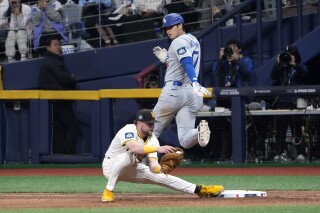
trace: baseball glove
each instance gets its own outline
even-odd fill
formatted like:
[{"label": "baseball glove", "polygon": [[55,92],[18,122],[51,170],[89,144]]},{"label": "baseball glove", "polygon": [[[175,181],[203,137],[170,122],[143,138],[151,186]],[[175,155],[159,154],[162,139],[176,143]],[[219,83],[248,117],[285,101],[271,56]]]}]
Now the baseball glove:
[{"label": "baseball glove", "polygon": [[160,162],[161,170],[164,174],[168,174],[174,170],[182,161],[184,156],[184,151],[180,148],[176,148],[176,152],[172,153],[165,154],[161,159]]}]

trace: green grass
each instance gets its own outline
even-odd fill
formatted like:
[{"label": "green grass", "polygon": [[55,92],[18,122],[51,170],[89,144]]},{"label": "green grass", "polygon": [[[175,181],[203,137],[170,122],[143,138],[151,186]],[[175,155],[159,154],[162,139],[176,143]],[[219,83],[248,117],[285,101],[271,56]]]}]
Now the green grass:
[{"label": "green grass", "polygon": [[[44,192],[51,193],[101,193],[105,186],[107,180],[102,176],[0,176],[0,193],[21,193],[25,192],[34,193],[40,193]],[[132,212],[153,213],[181,213],[192,212],[201,213],[210,212],[225,213],[229,212],[244,213],[260,213],[269,212],[273,213],[277,212],[288,213],[292,212],[307,213],[314,213],[319,212],[319,206],[311,206],[307,205],[301,206],[293,206],[249,206],[244,207],[240,206],[206,207],[173,207],[167,208],[161,207],[149,208],[151,207],[135,208],[112,208],[112,206],[106,206],[106,208],[60,208],[56,209],[42,208],[16,209],[0,209],[0,212],[16,213],[49,213],[53,212],[76,213],[101,213],[99,212],[118,213]],[[269,190],[286,190],[305,191],[316,190],[320,191],[320,177],[316,176],[178,176],[188,181],[198,184],[219,184],[224,185],[225,189],[235,189],[258,190],[268,191]],[[137,184],[120,182],[115,189],[116,193],[177,193],[174,191],[157,185]],[[54,164],[45,166],[25,165],[6,165],[2,168],[83,168],[84,165],[58,165]],[[84,167],[89,168],[96,167],[100,169],[101,165],[95,164],[91,164]],[[200,167],[202,164],[192,164],[196,167]],[[237,168],[238,166],[229,164],[228,166]],[[298,166],[310,166],[310,164],[301,165]],[[285,166],[283,165],[277,165],[273,164],[273,166]]]},{"label": "green grass", "polygon": [[49,209],[37,209],[33,208],[27,209],[20,209],[0,210],[0,212],[7,213],[53,213],[61,212],[66,213],[106,213],[104,212],[113,213],[152,213],[184,213],[188,212],[205,213],[212,213],[210,212],[219,213],[228,213],[232,212],[241,213],[269,213],[267,212],[276,213],[274,212],[289,213],[295,212],[304,213],[315,213],[319,212],[319,206],[268,206],[260,207],[256,206],[246,207],[234,207],[230,206],[226,207],[193,207],[192,209],[189,207],[168,207],[146,208],[93,208],[87,208],[75,209],[71,208]]},{"label": "green grass", "polygon": [[[107,180],[102,176],[9,176],[0,176],[0,193],[9,192],[29,192],[72,193],[92,193],[101,192],[105,186]],[[207,185],[212,184],[216,184],[223,185],[227,189],[261,190],[320,190],[320,176],[179,176],[188,181],[198,184],[203,184]],[[140,193],[174,193],[174,191],[157,185],[135,184],[131,183],[119,182],[116,188],[117,193],[127,192]]]},{"label": "green grass", "polygon": [[[297,162],[283,163],[272,162],[264,163],[258,163],[260,164],[253,163],[235,164],[228,162],[223,162],[217,163],[219,162],[205,163],[197,162],[193,162],[190,164],[183,163],[179,166],[185,168],[249,168],[254,167],[252,168],[259,167],[316,167],[320,168],[320,162],[304,163]],[[29,164],[19,163],[15,163],[13,164],[0,164],[0,168],[6,169],[29,168],[101,168],[101,164],[94,163],[90,164]]]}]

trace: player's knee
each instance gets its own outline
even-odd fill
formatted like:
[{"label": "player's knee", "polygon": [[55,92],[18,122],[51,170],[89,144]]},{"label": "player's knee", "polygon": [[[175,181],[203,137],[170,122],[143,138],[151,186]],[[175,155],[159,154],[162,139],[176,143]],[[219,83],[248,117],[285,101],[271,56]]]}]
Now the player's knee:
[{"label": "player's knee", "polygon": [[191,148],[193,146],[189,144],[184,141],[180,141],[180,145],[185,149]]}]

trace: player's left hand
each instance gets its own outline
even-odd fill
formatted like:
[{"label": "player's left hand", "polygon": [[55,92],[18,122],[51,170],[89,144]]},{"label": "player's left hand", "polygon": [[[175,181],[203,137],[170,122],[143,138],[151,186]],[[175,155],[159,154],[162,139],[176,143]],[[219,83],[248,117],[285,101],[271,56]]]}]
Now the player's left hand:
[{"label": "player's left hand", "polygon": [[174,170],[175,168],[179,166],[183,159],[184,155],[184,151],[180,148],[176,147],[174,152],[172,153],[168,153],[163,156],[160,161],[161,170],[164,174],[168,174]]},{"label": "player's left hand", "polygon": [[199,96],[209,95],[211,94],[207,89],[203,87],[197,82],[193,82],[192,85],[194,90],[198,95]]}]

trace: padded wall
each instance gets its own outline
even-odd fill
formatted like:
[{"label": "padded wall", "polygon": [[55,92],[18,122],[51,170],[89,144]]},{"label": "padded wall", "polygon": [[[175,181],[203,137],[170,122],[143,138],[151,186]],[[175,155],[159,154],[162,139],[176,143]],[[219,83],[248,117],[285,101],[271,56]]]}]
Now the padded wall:
[{"label": "padded wall", "polygon": [[[85,52],[81,52],[64,56],[66,64],[72,73],[74,73],[79,83],[79,90],[91,90],[119,88],[136,88],[138,86],[134,79],[135,74],[152,63],[158,61],[152,53],[152,47],[157,46],[168,48],[169,44],[167,38],[159,39],[99,49]],[[4,89],[9,90],[38,89],[39,87],[38,77],[39,73],[39,67],[42,59],[34,59],[17,63],[6,63],[2,65],[3,70],[2,74]],[[29,118],[24,114],[28,108],[23,108],[19,116],[11,107],[5,109],[8,130],[7,141],[7,145],[10,150],[8,157],[13,161],[24,161],[28,159],[28,151],[29,142],[23,142],[23,147],[18,144],[24,139],[28,140],[28,130]],[[200,41],[203,43],[202,54],[203,59],[202,64],[203,73],[201,77],[201,82],[206,86],[212,86],[212,63],[216,60],[219,48],[224,47],[229,39],[236,36],[236,28],[232,27],[214,30]],[[255,85],[270,85],[269,69],[272,63],[269,59],[277,53],[276,22],[263,22],[263,34],[262,47],[264,51],[263,62],[267,65],[256,70],[255,76],[256,78]],[[139,107],[135,100],[131,99],[119,99],[113,101],[114,124],[111,128],[115,131],[119,130],[124,124],[132,121],[134,114]],[[90,151],[90,134],[91,106],[89,102],[77,102],[76,107],[76,113],[79,118],[84,134],[79,148],[81,153]],[[245,52],[256,61],[257,57],[256,36],[256,28],[255,24],[245,24],[242,33],[242,38]],[[302,41],[297,44],[301,52],[302,57],[305,63],[311,56],[310,48],[319,52],[319,37],[320,31],[318,28],[308,42],[308,45]],[[283,44],[290,44],[298,39],[295,26],[296,21],[293,17],[293,20],[286,19],[283,23],[283,32],[288,32],[283,34]],[[311,29],[315,28],[314,14],[303,18],[303,35],[307,34]],[[169,135],[175,133],[169,131]]]},{"label": "padded wall", "polygon": [[[64,56],[64,59],[69,69],[76,77],[80,84],[84,84],[84,89],[101,89],[97,87],[94,81],[102,80],[110,78],[118,78],[131,80],[132,75],[138,72],[147,66],[157,61],[156,57],[152,54],[153,45],[168,46],[168,42],[166,38],[161,40],[153,41],[139,42],[132,44],[123,45],[76,53]],[[9,90],[36,89],[39,88],[38,76],[39,74],[39,69],[42,59],[34,59],[17,63],[5,63],[2,65],[3,71],[3,83],[4,89]],[[116,88],[132,88],[136,87],[136,84],[123,82],[117,82],[114,84],[108,84],[100,83],[101,88],[113,88],[112,85]],[[90,82],[92,82],[92,88],[90,86]]]}]

